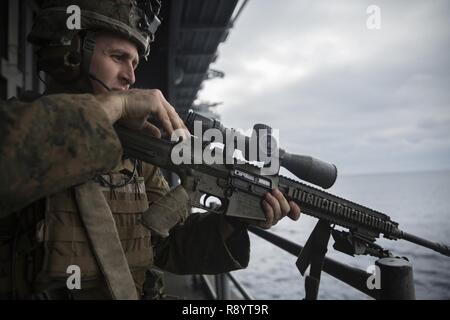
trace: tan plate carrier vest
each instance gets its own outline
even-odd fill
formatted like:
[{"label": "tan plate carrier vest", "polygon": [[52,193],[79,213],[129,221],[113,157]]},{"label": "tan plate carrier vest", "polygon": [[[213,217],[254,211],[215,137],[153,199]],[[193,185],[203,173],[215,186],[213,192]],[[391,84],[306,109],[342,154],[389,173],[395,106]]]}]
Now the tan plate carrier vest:
[{"label": "tan plate carrier vest", "polygon": [[[71,265],[76,265],[80,267],[82,280],[97,279],[102,275],[93,252],[84,226],[80,218],[74,189],[72,188],[56,194],[47,198],[46,205],[45,220],[38,225],[38,239],[44,242],[45,254],[43,268],[39,278],[49,279],[60,278],[68,279],[67,268]],[[113,190],[109,187],[100,186],[112,213],[125,256],[133,276],[137,273],[142,273],[152,262],[152,251],[150,241],[150,232],[139,221],[144,211],[148,208],[148,204],[143,177],[136,177],[135,182]],[[107,180],[115,184],[122,182],[125,176],[119,172],[102,176]]]}]

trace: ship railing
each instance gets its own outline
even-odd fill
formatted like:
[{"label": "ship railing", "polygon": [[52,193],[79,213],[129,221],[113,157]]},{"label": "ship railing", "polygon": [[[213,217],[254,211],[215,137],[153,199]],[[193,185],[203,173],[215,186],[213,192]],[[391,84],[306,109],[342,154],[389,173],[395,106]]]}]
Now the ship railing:
[{"label": "ship railing", "polygon": [[[407,300],[415,299],[415,292],[412,273],[412,268],[408,261],[400,258],[385,258],[377,260],[375,264],[378,268],[374,268],[374,271],[378,270],[381,279],[378,285],[372,285],[377,274],[372,273],[350,266],[327,257],[325,257],[323,263],[322,271],[374,299],[379,299],[386,300],[391,299],[400,300],[398,299]],[[213,276],[213,281],[209,276],[202,275],[201,278],[204,283],[211,298],[221,300],[238,299],[255,300],[242,283],[230,273],[225,273]],[[249,227],[249,231],[272,244],[293,255],[298,257],[303,247],[293,242],[271,232],[259,228]],[[234,286],[233,290],[230,284]]]}]

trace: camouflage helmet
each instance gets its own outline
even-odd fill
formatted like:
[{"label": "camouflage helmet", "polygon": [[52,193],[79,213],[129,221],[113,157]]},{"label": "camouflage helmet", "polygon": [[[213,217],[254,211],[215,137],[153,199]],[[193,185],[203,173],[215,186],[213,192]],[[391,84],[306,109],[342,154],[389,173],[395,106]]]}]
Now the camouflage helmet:
[{"label": "camouflage helmet", "polygon": [[[161,5],[161,0],[103,0],[99,1],[87,0],[43,0],[41,9],[36,18],[31,32],[27,39],[32,43],[39,46],[68,46],[76,34],[80,33],[80,31],[106,31],[121,35],[130,40],[136,44],[140,55],[146,58],[149,54],[150,44],[154,39],[155,32],[160,23],[158,16]],[[80,29],[70,29],[67,24],[68,19],[71,15],[71,9],[73,5],[77,6],[80,10]]]}]

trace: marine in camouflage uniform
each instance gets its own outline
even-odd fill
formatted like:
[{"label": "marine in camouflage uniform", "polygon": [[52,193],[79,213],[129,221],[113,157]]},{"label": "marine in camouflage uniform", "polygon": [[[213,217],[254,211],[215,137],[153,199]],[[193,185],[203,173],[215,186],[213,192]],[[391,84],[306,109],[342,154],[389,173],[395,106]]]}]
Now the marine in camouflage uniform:
[{"label": "marine in camouflage uniform", "polygon": [[[170,231],[170,235],[164,238],[156,236],[139,223],[139,218],[168,193],[170,189],[158,168],[122,157],[122,148],[112,125],[97,99],[85,88],[86,73],[82,66],[89,58],[88,48],[74,50],[84,50],[81,60],[73,54],[76,32],[61,29],[66,6],[76,3],[82,8],[82,24],[88,28],[113,29],[134,42],[143,56],[148,54],[149,43],[153,40],[155,13],[154,7],[142,1],[115,0],[98,2],[97,1],[46,1],[37,21],[29,38],[33,43],[42,46],[40,61],[54,80],[53,86],[43,97],[25,97],[0,103],[0,169],[2,173],[0,187],[0,298],[98,299],[107,298],[131,299],[141,297],[146,268],[153,265],[178,274],[204,273],[209,274],[219,273],[246,267],[249,259],[249,240],[246,228],[236,228],[231,236],[224,237],[225,218],[221,215],[198,213],[182,218]],[[81,290],[68,290],[66,284],[68,276],[67,267],[75,264],[81,268]],[[132,279],[134,293],[121,288],[114,282],[122,283],[125,279]],[[59,40],[56,54],[45,45]],[[61,64],[57,60],[63,51],[65,61]],[[145,20],[144,12],[151,12]],[[184,204],[173,204],[183,209]],[[121,262],[121,258],[125,259],[126,267]]]}]

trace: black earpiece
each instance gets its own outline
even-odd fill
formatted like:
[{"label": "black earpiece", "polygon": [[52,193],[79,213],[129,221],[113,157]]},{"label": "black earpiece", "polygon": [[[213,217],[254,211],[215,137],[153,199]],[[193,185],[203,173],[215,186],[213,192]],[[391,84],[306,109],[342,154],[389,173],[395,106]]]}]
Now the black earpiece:
[{"label": "black earpiece", "polygon": [[80,65],[82,60],[81,53],[76,51],[70,51],[67,56],[67,62],[71,65]]}]

